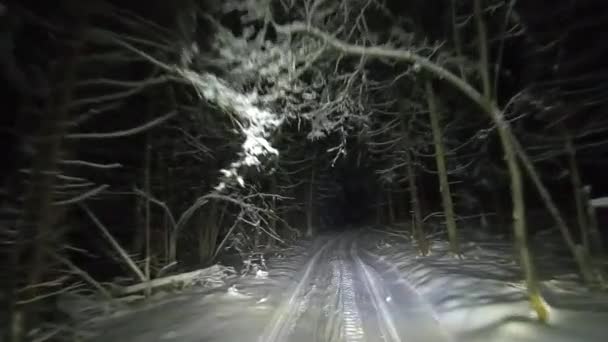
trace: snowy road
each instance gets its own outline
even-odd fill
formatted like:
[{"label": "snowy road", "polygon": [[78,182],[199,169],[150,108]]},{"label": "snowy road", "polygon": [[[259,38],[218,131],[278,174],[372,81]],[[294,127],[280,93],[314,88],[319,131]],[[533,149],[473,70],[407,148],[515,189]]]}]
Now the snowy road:
[{"label": "snowy road", "polygon": [[292,288],[258,340],[271,342],[288,341],[300,342],[309,341],[329,342],[334,341],[370,341],[412,342],[421,341],[449,341],[443,334],[430,308],[418,294],[402,280],[388,270],[383,270],[373,257],[358,248],[355,235],[349,234],[333,238],[324,244],[313,256],[307,265],[299,282]]},{"label": "snowy road", "polygon": [[305,261],[298,269],[291,272],[293,280],[286,285],[272,277],[257,281],[254,289],[247,291],[247,285],[243,284],[238,296],[200,299],[191,296],[183,300],[170,301],[160,307],[138,313],[132,317],[119,319],[117,324],[109,325],[102,336],[98,336],[94,341],[223,341],[284,342],[331,342],[335,341],[354,342],[364,341],[415,342],[429,342],[450,341],[437,322],[431,309],[412,287],[362,248],[358,247],[356,234],[350,233],[319,239]]}]

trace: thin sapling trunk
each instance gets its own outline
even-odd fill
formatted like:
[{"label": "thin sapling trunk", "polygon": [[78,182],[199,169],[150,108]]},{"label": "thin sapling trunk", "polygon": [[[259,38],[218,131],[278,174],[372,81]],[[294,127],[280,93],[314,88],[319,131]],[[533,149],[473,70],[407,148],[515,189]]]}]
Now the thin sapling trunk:
[{"label": "thin sapling trunk", "polygon": [[442,200],[449,240],[450,250],[454,255],[460,255],[459,237],[458,237],[450,186],[448,180],[445,156],[445,151],[442,139],[442,133],[440,125],[440,115],[437,107],[436,98],[431,81],[427,79],[426,86],[427,98],[435,151],[435,156]]}]

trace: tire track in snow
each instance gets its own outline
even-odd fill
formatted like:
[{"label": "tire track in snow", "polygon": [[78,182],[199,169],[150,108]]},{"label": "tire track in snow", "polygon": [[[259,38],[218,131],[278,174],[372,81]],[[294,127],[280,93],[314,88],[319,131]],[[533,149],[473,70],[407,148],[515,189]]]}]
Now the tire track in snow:
[{"label": "tire track in snow", "polygon": [[355,298],[355,290],[353,284],[353,276],[351,271],[345,264],[343,260],[339,260],[338,265],[340,272],[340,291],[342,299],[343,313],[343,321],[344,319],[343,330],[344,338],[346,342],[356,342],[364,340],[364,332],[362,328],[362,323],[361,316],[358,309]]},{"label": "tire track in snow", "polygon": [[365,336],[360,312],[356,300],[356,291],[353,279],[352,263],[350,261],[347,244],[348,239],[341,239],[335,260],[332,261],[332,270],[333,276],[338,282],[338,295],[340,300],[341,326],[341,333],[342,339],[346,342],[355,342],[364,341]]},{"label": "tire track in snow", "polygon": [[304,274],[287,299],[282,304],[276,312],[271,321],[264,330],[264,332],[258,339],[259,342],[282,342],[287,341],[286,337],[288,336],[296,321],[299,316],[305,308],[308,297],[306,295],[301,299],[303,290],[307,284],[320,257],[329,246],[333,244],[334,240],[330,240],[317,251],[306,265]]},{"label": "tire track in snow", "polygon": [[380,291],[380,286],[367,265],[362,260],[357,253],[356,246],[356,242],[352,242],[350,253],[357,267],[361,274],[365,284],[366,289],[371,296],[373,305],[376,310],[381,327],[385,337],[388,341],[397,342],[402,342],[392,316]]}]

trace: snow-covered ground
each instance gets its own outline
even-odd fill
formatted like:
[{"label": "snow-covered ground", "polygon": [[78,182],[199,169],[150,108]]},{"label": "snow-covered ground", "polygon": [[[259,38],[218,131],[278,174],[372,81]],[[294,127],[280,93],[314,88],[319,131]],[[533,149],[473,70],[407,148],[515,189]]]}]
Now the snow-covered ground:
[{"label": "snow-covered ground", "polygon": [[560,253],[560,243],[541,235],[542,252],[536,252],[543,282],[543,293],[551,308],[550,321],[543,325],[535,320],[526,301],[520,272],[512,256],[511,244],[484,237],[479,234],[463,234],[464,259],[456,259],[447,253],[447,243],[441,239],[433,240],[431,256],[419,257],[411,242],[404,238],[362,227],[358,232],[325,235],[271,255],[266,262],[267,267],[229,280],[225,285],[214,288],[193,288],[165,295],[133,308],[83,321],[76,329],[86,333],[86,340],[97,342],[204,341],[301,342],[359,341],[378,342],[516,341],[605,341],[608,334],[608,296],[587,292],[577,282]]},{"label": "snow-covered ground", "polygon": [[[94,316],[89,315],[76,317],[79,322],[75,326],[82,339],[95,342],[122,341],[136,342],[169,341],[255,341],[279,304],[282,294],[286,292],[287,288],[298,282],[299,271],[309,259],[311,252],[317,249],[316,242],[304,242],[303,243],[272,253],[270,258],[266,263],[267,268],[228,280],[225,285],[213,288],[194,287],[173,293],[163,293],[154,295],[152,299],[120,310],[104,312],[98,310]],[[74,306],[82,305],[83,301],[74,301]],[[90,305],[100,307],[99,303]]]},{"label": "snow-covered ground", "polygon": [[358,233],[352,232],[321,236],[314,241],[286,251],[285,256],[272,258],[268,262],[268,268],[237,279],[223,287],[210,290],[191,290],[178,294],[166,295],[163,299],[150,302],[135,310],[90,321],[79,329],[90,331],[89,341],[128,341],[132,342],[167,341],[250,341],[263,342],[356,341],[379,342],[385,341],[432,342],[449,341],[448,335],[441,329],[432,313],[432,309],[414,289],[403,284],[398,277],[385,276],[374,267],[360,244]]},{"label": "snow-covered ground", "polygon": [[435,239],[432,243],[432,255],[420,258],[408,238],[378,233],[369,235],[361,241],[367,241],[371,257],[381,262],[376,267],[393,273],[415,289],[426,301],[433,310],[442,327],[448,331],[455,341],[491,341],[496,342],[535,341],[539,342],[580,341],[608,341],[608,296],[604,293],[594,293],[587,290],[577,282],[577,277],[570,268],[562,266],[569,264],[555,253],[561,246],[546,236],[538,236],[535,246],[536,262],[542,278],[542,292],[551,309],[548,324],[541,324],[536,321],[526,301],[521,274],[513,258],[512,245],[478,234],[463,234],[467,242],[463,243],[464,259],[456,259],[447,252],[448,246],[444,239]]}]

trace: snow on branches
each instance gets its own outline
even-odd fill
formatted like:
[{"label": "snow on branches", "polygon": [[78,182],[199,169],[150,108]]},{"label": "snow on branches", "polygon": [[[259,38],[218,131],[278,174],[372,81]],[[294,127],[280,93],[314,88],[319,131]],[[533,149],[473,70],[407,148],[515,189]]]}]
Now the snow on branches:
[{"label": "snow on branches", "polygon": [[[325,42],[305,35],[295,36],[276,35],[274,21],[277,15],[284,16],[288,13],[298,13],[305,3],[282,3],[282,14],[270,13],[271,1],[263,0],[251,0],[243,2],[226,1],[222,3],[221,15],[238,12],[241,24],[238,30],[222,26],[216,19],[207,17],[215,29],[213,48],[216,57],[213,64],[224,72],[223,77],[236,88],[257,94],[259,102],[266,108],[272,108],[281,112],[282,118],[289,120],[297,120],[299,129],[308,129],[307,137],[311,140],[324,139],[332,135],[339,136],[340,145],[331,150],[344,154],[348,132],[359,127],[367,122],[368,112],[364,89],[369,85],[364,64],[358,59],[344,59],[330,53]],[[327,12],[309,2],[309,13],[317,19],[327,16]]]},{"label": "snow on branches", "polygon": [[[244,180],[239,174],[239,169],[243,167],[259,166],[262,164],[260,158],[270,155],[278,155],[278,151],[273,147],[267,139],[274,130],[281,125],[282,121],[279,115],[268,110],[262,109],[257,105],[258,97],[255,93],[246,95],[234,90],[217,77],[209,73],[199,73],[186,69],[178,69],[179,74],[193,85],[201,97],[237,117],[236,124],[240,129],[245,138],[239,155],[239,159],[231,163],[228,168],[221,171],[226,179],[234,180],[242,186],[244,185]],[[225,180],[218,185],[217,190],[223,190],[225,186]]]}]

